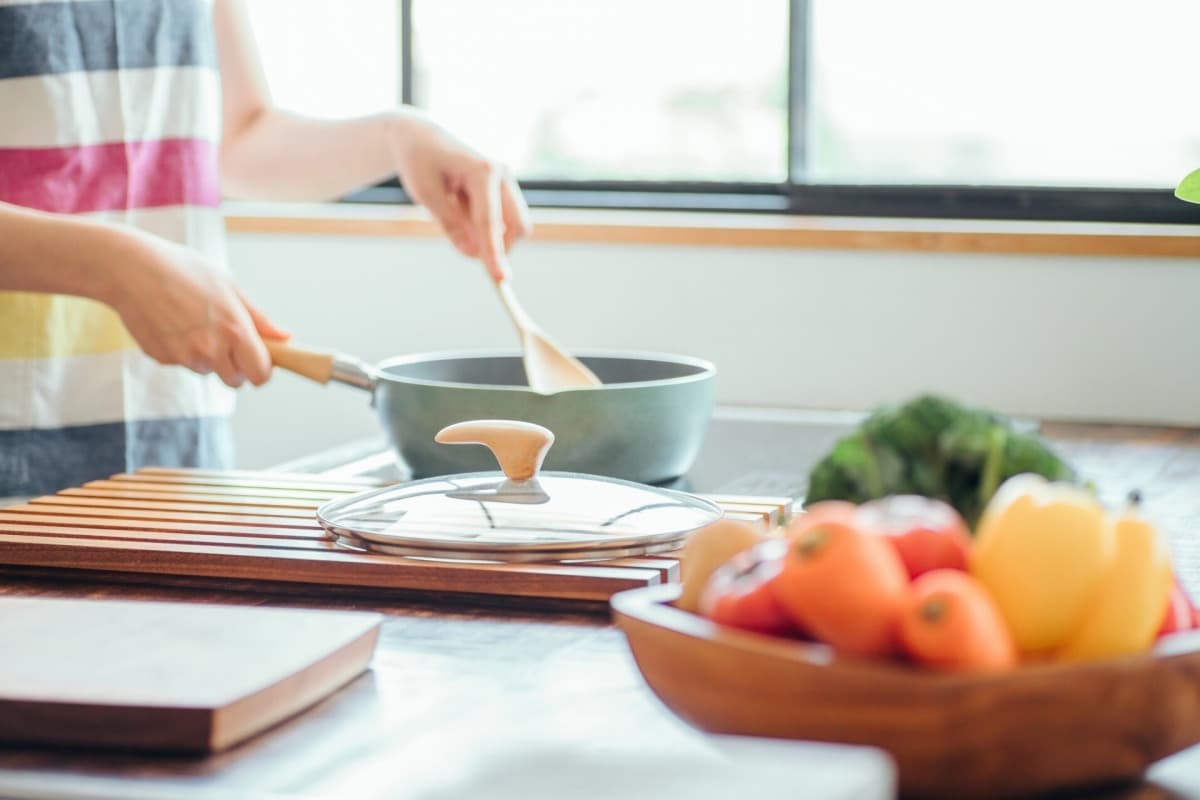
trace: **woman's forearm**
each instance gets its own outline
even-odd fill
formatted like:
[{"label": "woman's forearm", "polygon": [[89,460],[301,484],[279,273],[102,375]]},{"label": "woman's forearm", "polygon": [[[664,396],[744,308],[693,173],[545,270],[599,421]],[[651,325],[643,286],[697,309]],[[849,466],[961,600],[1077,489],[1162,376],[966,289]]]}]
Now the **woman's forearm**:
[{"label": "woman's forearm", "polygon": [[221,147],[220,163],[223,193],[228,197],[242,199],[322,201],[338,198],[354,190],[377,183],[394,174],[395,164],[389,145],[395,131],[403,124],[402,111],[344,120],[318,120],[270,107],[259,110],[241,129],[227,132]]},{"label": "woman's forearm", "polygon": [[0,289],[75,295],[110,302],[120,278],[105,266],[112,260],[102,256],[120,247],[121,232],[100,222],[40,212],[0,202]]},{"label": "woman's forearm", "polygon": [[217,0],[213,11],[222,89],[222,137],[220,160],[222,186],[225,196],[241,199],[287,200],[330,200],[393,175],[397,168],[390,144],[405,125],[405,118],[416,112],[400,110],[347,120],[320,120],[281,110],[273,103],[254,40],[251,24],[243,0]]}]

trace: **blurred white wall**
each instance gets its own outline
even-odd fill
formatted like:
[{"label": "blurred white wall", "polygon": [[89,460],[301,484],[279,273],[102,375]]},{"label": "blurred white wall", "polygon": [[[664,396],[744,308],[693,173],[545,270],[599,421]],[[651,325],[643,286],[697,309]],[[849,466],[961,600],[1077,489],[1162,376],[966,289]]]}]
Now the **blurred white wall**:
[{"label": "blurred white wall", "polygon": [[[747,406],[863,409],[933,389],[1012,414],[1110,421],[1200,423],[1200,374],[1195,367],[1200,335],[1200,269],[1197,260],[943,254],[529,243],[514,254],[518,294],[536,320],[570,349],[652,349],[701,356],[717,362],[719,402]],[[516,347],[516,338],[481,268],[458,256],[440,240],[242,234],[231,237],[231,261],[246,291],[303,341],[375,360],[402,353],[467,348]],[[280,374],[266,388],[243,391],[236,421],[242,467],[261,467],[379,432],[365,395],[345,387],[324,388]]]}]

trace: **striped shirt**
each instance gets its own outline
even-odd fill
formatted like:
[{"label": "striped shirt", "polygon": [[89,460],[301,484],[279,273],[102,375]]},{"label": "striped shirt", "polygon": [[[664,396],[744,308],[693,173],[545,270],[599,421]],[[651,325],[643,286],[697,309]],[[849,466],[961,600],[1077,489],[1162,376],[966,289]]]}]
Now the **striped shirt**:
[{"label": "striped shirt", "polygon": [[[194,249],[217,267],[225,264],[225,240],[219,205],[217,157],[220,129],[220,89],[212,24],[212,0],[79,0],[64,2],[0,0],[0,201],[50,212],[77,215],[135,227]],[[228,419],[233,396],[216,378],[158,364],[142,354],[112,309],[87,299],[49,294],[0,292],[0,496],[41,493],[146,465],[227,466],[232,458]]]}]

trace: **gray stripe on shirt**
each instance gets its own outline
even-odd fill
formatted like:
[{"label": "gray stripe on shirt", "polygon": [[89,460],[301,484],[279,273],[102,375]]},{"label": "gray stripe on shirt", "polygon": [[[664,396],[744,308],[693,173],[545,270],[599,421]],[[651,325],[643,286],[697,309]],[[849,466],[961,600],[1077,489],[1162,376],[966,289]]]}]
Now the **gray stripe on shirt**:
[{"label": "gray stripe on shirt", "polygon": [[206,417],[145,420],[49,429],[0,430],[0,496],[30,496],[49,493],[119,473],[132,471],[146,466],[228,468],[234,464],[230,421],[225,417]]},{"label": "gray stripe on shirt", "polygon": [[215,43],[211,17],[211,4],[199,0],[81,0],[77,2],[56,2],[0,6],[0,79],[73,72],[176,66],[216,66]]}]

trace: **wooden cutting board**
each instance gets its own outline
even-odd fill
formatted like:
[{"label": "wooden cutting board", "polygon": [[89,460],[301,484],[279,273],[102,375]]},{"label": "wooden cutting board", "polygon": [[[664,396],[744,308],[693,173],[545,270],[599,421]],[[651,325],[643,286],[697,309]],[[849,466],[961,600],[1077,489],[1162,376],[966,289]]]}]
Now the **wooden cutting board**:
[{"label": "wooden cutting board", "polygon": [[[584,563],[497,563],[441,561],[356,552],[332,542],[314,515],[322,502],[371,488],[368,483],[268,472],[147,469],[36,498],[25,504],[0,509],[0,567],[50,569],[137,576],[140,581],[202,580],[221,586],[236,581],[270,592],[309,585],[348,591],[415,594],[434,601],[462,595],[506,605],[539,605],[569,603],[607,614],[608,599],[616,592],[670,581],[678,578],[678,560],[669,554]],[[781,521],[789,501],[768,498],[714,497],[730,516],[769,526]]]},{"label": "wooden cutting board", "polygon": [[235,606],[14,597],[0,600],[0,742],[198,752],[223,750],[310,706],[363,672],[372,657],[381,619],[377,614]]}]

